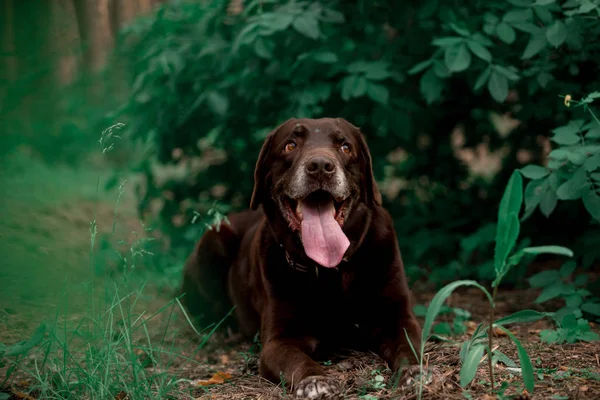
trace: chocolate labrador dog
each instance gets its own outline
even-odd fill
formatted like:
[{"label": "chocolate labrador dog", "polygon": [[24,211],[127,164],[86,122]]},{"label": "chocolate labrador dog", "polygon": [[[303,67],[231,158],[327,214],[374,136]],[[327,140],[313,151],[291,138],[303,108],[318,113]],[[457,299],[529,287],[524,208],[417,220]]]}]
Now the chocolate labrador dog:
[{"label": "chocolate labrador dog", "polygon": [[299,398],[338,398],[342,389],[315,360],[324,351],[344,348],[369,349],[379,354],[395,372],[402,372],[401,367],[416,362],[406,336],[417,349],[420,345],[421,329],[412,312],[410,294],[391,217],[381,205],[382,199],[373,175],[369,149],[359,129],[342,118],[290,119],[271,132],[265,141],[256,164],[250,210],[231,215],[218,229],[207,230],[185,265],[183,287],[185,306],[204,323],[218,322],[234,306],[235,326],[249,337],[259,332],[262,346],[258,368],[262,376],[275,382],[285,381]]}]

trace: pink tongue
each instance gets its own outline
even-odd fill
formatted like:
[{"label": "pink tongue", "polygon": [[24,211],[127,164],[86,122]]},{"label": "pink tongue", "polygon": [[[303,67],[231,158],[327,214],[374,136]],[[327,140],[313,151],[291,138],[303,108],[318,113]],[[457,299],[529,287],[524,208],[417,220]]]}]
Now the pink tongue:
[{"label": "pink tongue", "polygon": [[337,266],[341,261],[350,243],[348,239],[343,232],[339,224],[335,221],[334,216],[335,209],[332,201],[313,203],[301,202],[303,219],[301,226],[301,230],[302,240],[306,254],[313,260],[323,266],[329,268]]}]

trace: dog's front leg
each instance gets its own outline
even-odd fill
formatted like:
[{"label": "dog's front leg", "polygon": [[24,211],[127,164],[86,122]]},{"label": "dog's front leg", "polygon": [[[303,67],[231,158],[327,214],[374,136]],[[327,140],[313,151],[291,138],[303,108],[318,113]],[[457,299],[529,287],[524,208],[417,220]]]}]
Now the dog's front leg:
[{"label": "dog's front leg", "polygon": [[276,383],[280,382],[290,388],[298,399],[334,399],[341,398],[341,385],[327,376],[323,367],[313,360],[310,355],[314,353],[318,342],[316,338],[308,336],[291,338],[272,335],[264,329],[261,334],[266,336],[260,358],[259,369],[262,376]]}]

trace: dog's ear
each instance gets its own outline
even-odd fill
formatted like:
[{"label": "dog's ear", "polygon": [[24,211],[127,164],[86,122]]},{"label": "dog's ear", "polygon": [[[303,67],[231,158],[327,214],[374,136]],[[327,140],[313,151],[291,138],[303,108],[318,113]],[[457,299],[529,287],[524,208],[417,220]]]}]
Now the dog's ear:
[{"label": "dog's ear", "polygon": [[360,129],[344,119],[340,118],[342,120],[350,126],[358,143],[359,149],[359,155],[361,159],[363,175],[362,180],[361,195],[364,195],[364,200],[367,205],[372,205],[374,204],[380,206],[382,203],[382,197],[373,173],[372,160],[369,149],[364,136]]},{"label": "dog's ear", "polygon": [[253,210],[256,210],[265,199],[265,196],[268,196],[266,182],[271,169],[272,159],[272,151],[275,144],[274,139],[277,133],[293,119],[289,119],[277,127],[267,135],[260,151],[258,159],[255,166],[254,177],[254,186],[249,207]]}]

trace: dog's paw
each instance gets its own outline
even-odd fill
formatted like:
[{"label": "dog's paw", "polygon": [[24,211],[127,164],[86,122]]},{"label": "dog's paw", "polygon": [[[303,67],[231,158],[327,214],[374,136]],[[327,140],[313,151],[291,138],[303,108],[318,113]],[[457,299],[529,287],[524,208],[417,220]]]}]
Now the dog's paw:
[{"label": "dog's paw", "polygon": [[401,373],[398,385],[401,389],[406,390],[416,389],[420,385],[426,386],[432,384],[434,377],[434,370],[424,368],[422,376],[421,374],[419,365],[411,365],[404,368]]},{"label": "dog's paw", "polygon": [[295,399],[322,399],[333,400],[342,399],[342,389],[340,384],[329,377],[323,376],[309,376],[298,383],[298,384],[295,390]]}]

